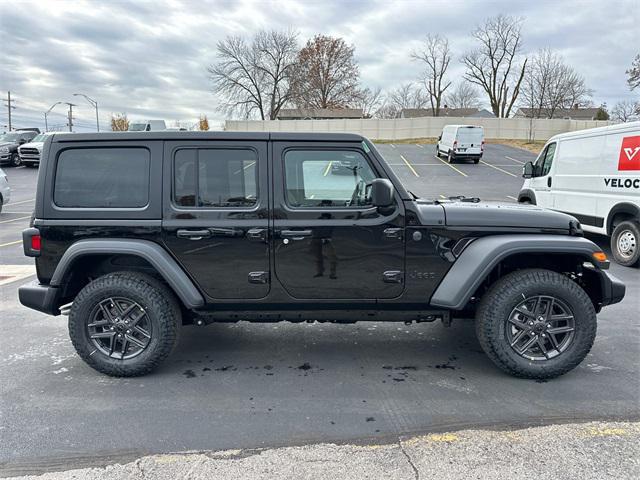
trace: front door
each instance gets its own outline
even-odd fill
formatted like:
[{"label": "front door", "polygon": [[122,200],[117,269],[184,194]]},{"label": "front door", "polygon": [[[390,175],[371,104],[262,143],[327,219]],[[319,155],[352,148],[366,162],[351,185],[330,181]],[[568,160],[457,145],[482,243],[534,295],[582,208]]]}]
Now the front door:
[{"label": "front door", "polygon": [[398,297],[404,290],[404,209],[398,198],[393,207],[378,209],[371,205],[370,182],[379,176],[375,161],[360,143],[317,143],[275,142],[273,146],[274,190],[274,231],[275,275],[290,296],[299,299],[377,299]]},{"label": "front door", "polygon": [[164,163],[165,178],[164,193],[163,239],[165,244],[206,295],[212,299],[258,299],[266,296],[270,288],[269,260],[267,141],[239,142],[221,141],[203,141],[165,142]]},{"label": "front door", "polygon": [[535,193],[536,199],[536,204],[545,208],[553,208],[553,199],[551,191],[553,184],[552,167],[557,145],[555,142],[547,145],[539,155],[534,165],[534,176],[530,181],[530,186]]}]

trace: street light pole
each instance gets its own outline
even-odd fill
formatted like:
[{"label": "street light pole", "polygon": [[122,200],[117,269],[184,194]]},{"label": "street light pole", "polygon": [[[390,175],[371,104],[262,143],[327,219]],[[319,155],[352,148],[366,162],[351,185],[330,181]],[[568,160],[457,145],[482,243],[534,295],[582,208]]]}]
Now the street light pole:
[{"label": "street light pole", "polygon": [[81,93],[74,93],[73,96],[81,96],[85,98],[95,109],[96,115],[96,123],[98,133],[100,131],[99,124],[98,102],[92,99],[86,95]]},{"label": "street light pole", "polygon": [[68,102],[63,102],[69,106],[68,115],[68,122],[69,132],[72,132],[73,124],[73,107],[78,105]]},{"label": "street light pole", "polygon": [[52,111],[53,108],[59,104],[63,103],[61,102],[56,102],[44,113],[45,123],[45,131],[48,131],[48,127],[47,118],[48,114]]}]

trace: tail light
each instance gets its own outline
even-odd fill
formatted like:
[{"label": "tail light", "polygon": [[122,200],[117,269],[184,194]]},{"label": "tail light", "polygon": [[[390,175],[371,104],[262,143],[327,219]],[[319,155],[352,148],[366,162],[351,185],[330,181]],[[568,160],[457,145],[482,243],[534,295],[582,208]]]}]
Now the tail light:
[{"label": "tail light", "polygon": [[29,257],[36,257],[40,256],[41,249],[42,245],[42,241],[39,230],[36,228],[31,227],[26,229],[22,231],[23,241],[23,246],[24,254]]},{"label": "tail light", "polygon": [[482,139],[481,148],[481,152],[485,151],[484,150],[485,141],[483,140]]}]

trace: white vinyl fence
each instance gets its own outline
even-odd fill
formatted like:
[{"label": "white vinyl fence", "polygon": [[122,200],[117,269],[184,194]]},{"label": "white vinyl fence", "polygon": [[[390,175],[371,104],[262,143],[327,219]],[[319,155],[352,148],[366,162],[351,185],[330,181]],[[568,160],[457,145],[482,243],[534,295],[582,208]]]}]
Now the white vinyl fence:
[{"label": "white vinyl fence", "polygon": [[452,124],[470,124],[484,127],[486,139],[546,140],[559,133],[610,125],[614,123],[609,121],[590,121],[555,119],[498,118],[419,117],[421,118],[377,119],[301,120],[275,120],[259,121],[255,120],[239,121],[225,121],[225,131],[263,131],[286,132],[335,132],[356,133],[375,140],[394,140],[433,137],[439,136],[444,126]]}]

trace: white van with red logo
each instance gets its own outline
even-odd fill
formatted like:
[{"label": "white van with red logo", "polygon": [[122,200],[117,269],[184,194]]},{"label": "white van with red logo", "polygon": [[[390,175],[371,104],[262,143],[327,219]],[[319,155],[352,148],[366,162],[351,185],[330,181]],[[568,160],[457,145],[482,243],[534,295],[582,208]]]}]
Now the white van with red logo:
[{"label": "white van with red logo", "polygon": [[626,266],[637,266],[640,261],[640,121],[556,135],[549,140],[535,161],[524,166],[524,183],[518,198],[520,203],[530,203],[571,214],[579,220],[584,231],[610,236],[612,253],[617,262]]}]

